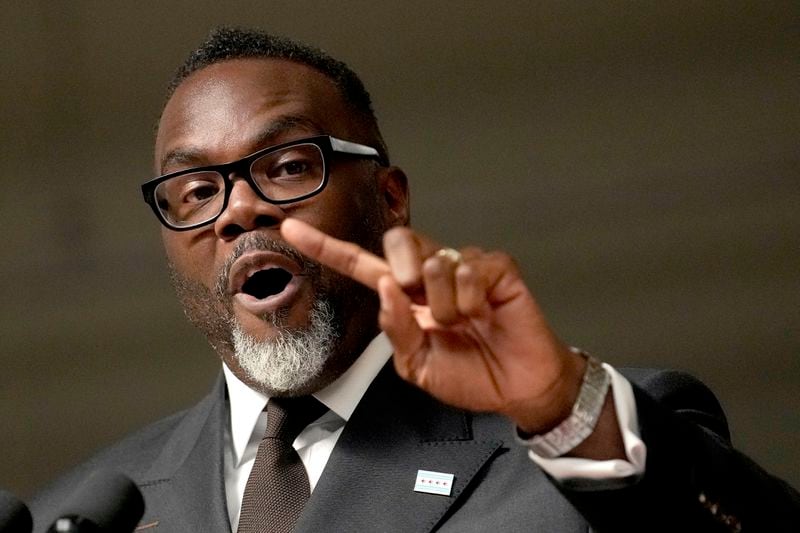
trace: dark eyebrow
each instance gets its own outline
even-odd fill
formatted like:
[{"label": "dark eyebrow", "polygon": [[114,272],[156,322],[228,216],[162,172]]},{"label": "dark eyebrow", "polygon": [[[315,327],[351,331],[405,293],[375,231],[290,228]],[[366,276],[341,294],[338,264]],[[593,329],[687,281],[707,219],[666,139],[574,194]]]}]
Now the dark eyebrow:
[{"label": "dark eyebrow", "polygon": [[[251,145],[257,147],[256,149],[266,148],[281,136],[296,130],[305,131],[312,135],[319,135],[323,132],[314,121],[306,117],[295,115],[285,115],[273,120],[250,141]],[[163,174],[163,169],[170,165],[199,166],[203,160],[204,153],[201,148],[189,147],[180,147],[167,152],[160,162],[160,170]]]},{"label": "dark eyebrow", "polygon": [[274,143],[277,138],[287,133],[297,130],[303,130],[312,135],[321,135],[322,131],[318,125],[312,120],[306,117],[295,115],[286,115],[280,117],[273,121],[254,138],[252,144],[261,148],[265,148]]},{"label": "dark eyebrow", "polygon": [[163,169],[168,165],[178,165],[197,166],[197,163],[201,160],[202,154],[200,150],[192,148],[177,148],[167,153],[160,163],[159,171],[163,173]]}]

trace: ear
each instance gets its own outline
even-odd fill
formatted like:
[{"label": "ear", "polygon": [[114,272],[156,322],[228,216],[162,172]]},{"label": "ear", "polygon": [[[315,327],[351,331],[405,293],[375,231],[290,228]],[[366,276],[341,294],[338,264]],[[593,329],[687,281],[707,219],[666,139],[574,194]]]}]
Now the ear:
[{"label": "ear", "polygon": [[379,192],[384,201],[384,211],[388,227],[397,226],[407,226],[410,222],[410,200],[408,182],[407,178],[403,170],[398,167],[391,166],[389,167],[381,167],[378,172],[378,180]]}]

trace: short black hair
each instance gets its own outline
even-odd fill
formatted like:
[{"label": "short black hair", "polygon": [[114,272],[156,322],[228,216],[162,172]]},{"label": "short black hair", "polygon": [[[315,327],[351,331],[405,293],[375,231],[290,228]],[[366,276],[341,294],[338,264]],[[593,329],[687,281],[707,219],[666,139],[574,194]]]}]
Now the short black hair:
[{"label": "short black hair", "polygon": [[356,73],[343,62],[332,57],[321,49],[298,42],[285,37],[273,35],[259,30],[223,26],[212,30],[206,39],[197,49],[193,51],[177,71],[168,85],[165,102],[172,96],[179,85],[193,73],[203,68],[225,60],[252,58],[267,58],[284,59],[309,66],[331,79],[338,88],[344,101],[363,119],[373,137],[372,141],[386,165],[389,161],[388,152],[380,132],[370,96],[363,83]]}]

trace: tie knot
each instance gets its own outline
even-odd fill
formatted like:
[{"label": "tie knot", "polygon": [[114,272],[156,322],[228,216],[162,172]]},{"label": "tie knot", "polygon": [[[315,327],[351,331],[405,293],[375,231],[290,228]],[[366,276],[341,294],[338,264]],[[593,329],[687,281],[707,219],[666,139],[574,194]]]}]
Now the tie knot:
[{"label": "tie knot", "polygon": [[288,398],[274,397],[269,400],[266,407],[267,417],[267,427],[263,438],[275,438],[291,444],[303,429],[309,424],[321,416],[327,408],[312,396],[302,396],[304,397]]}]

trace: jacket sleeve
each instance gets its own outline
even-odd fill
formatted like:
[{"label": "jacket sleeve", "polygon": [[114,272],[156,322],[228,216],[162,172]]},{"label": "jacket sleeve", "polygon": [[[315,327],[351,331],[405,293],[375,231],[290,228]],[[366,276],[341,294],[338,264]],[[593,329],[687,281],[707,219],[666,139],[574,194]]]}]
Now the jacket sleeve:
[{"label": "jacket sleeve", "polygon": [[634,372],[625,372],[633,384],[641,436],[647,447],[646,470],[642,476],[604,487],[588,486],[579,480],[564,480],[555,484],[598,532],[637,531],[768,531],[772,532],[795,531],[800,514],[800,495],[786,483],[770,475],[744,455],[732,448],[724,414],[717,400],[707,387],[691,376],[678,372]]}]

